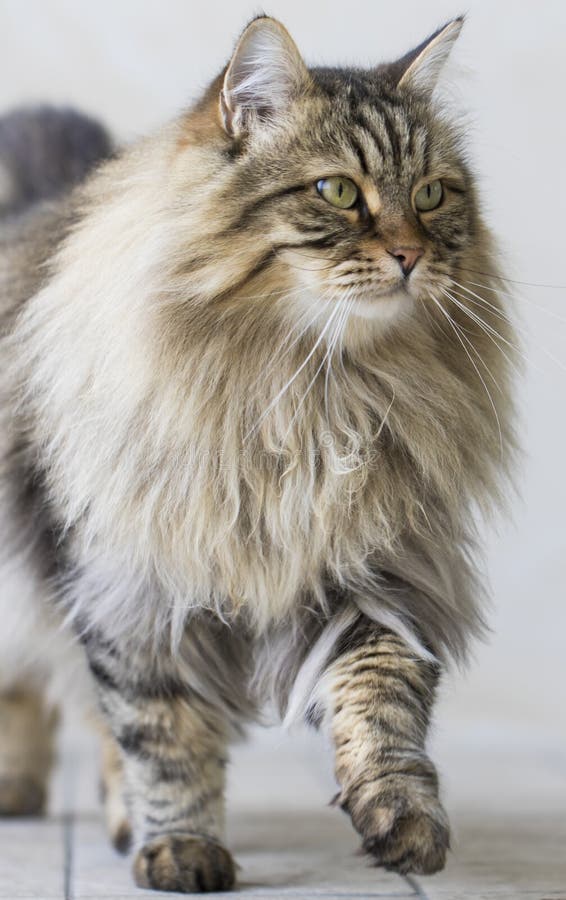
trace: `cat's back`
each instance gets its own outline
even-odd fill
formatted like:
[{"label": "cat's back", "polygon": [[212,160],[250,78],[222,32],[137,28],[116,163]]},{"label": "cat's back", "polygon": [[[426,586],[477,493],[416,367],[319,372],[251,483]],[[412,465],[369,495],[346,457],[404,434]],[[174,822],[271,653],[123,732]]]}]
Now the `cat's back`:
[{"label": "cat's back", "polygon": [[97,164],[112,155],[112,143],[105,129],[95,121],[73,110],[42,107],[16,110],[0,117],[0,337],[9,333],[13,319],[23,303],[39,289],[49,274],[48,263],[73,221],[72,190],[83,181]]},{"label": "cat's back", "polygon": [[53,201],[43,201],[22,212],[10,215],[0,220],[0,335],[5,338],[11,331],[12,322],[26,300],[39,290],[49,273],[49,262],[66,232],[70,218],[70,202],[66,198]]}]

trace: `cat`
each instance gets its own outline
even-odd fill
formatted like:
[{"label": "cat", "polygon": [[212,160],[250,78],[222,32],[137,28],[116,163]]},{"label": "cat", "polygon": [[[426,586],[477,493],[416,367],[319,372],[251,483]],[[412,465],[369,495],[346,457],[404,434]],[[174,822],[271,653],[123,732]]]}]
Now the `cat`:
[{"label": "cat", "polygon": [[[103,716],[107,814],[113,841],[123,849],[133,840],[135,881],[142,887],[190,892],[230,889],[235,884],[235,865],[223,842],[225,768],[229,741],[270,707],[287,723],[304,720],[327,733],[334,749],[337,797],[377,864],[401,873],[433,873],[444,867],[450,828],[440,799],[437,772],[424,746],[437,683],[448,661],[464,662],[470,641],[484,632],[483,589],[475,561],[477,515],[500,505],[514,452],[512,360],[492,334],[512,340],[512,325],[500,295],[499,252],[482,217],[475,179],[466,159],[466,136],[436,96],[437,80],[464,21],[455,18],[400,60],[371,69],[309,68],[281,23],[261,15],[245,28],[227,65],[193,106],[155,134],[117,153],[101,148],[96,169],[77,187],[4,215],[0,230],[1,395],[0,496],[2,646],[0,707],[11,723],[0,744],[0,809],[6,814],[42,809],[55,726],[47,685],[68,666]],[[477,271],[490,289],[471,288]]]}]

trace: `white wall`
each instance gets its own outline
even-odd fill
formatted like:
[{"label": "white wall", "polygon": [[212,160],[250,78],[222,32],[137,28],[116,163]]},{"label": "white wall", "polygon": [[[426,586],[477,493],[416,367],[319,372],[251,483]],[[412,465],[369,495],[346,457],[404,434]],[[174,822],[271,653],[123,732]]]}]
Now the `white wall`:
[{"label": "white wall", "polygon": [[[566,5],[559,0],[531,3],[442,0],[350,0],[346,3],[335,0],[272,0],[266,11],[284,20],[309,62],[369,64],[401,54],[465,6],[470,17],[455,53],[458,94],[470,115],[470,144],[482,184],[489,220],[497,230],[517,281],[564,285],[566,194],[565,162],[566,130],[563,97],[566,74]],[[489,563],[497,606],[492,621],[495,633],[489,646],[478,649],[478,662],[464,681],[456,680],[446,690],[444,710],[439,717],[439,737],[485,734],[493,741],[511,736],[541,744],[566,730],[564,715],[566,604],[566,487],[565,482],[566,290],[525,285],[517,289],[517,306],[523,316],[527,369],[521,388],[522,426],[526,455],[519,479],[521,499],[513,502],[513,525],[502,524],[499,537],[489,534]],[[0,110],[22,101],[45,99],[71,102],[103,118],[126,140],[154,127],[194,98],[227,58],[237,33],[259,7],[241,0],[95,0],[0,0]]]}]

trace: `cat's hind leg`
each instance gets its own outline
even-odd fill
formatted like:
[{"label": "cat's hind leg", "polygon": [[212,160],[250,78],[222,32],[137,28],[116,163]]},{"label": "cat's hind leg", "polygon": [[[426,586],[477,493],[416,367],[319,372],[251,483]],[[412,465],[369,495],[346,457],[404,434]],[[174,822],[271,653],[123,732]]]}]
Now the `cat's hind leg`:
[{"label": "cat's hind leg", "polygon": [[[224,891],[234,886],[235,865],[230,854],[223,844],[225,771],[230,728],[219,704],[206,699],[188,683],[186,670],[179,659],[172,657],[165,641],[157,660],[138,648],[125,653],[123,645],[98,631],[86,638],[85,647],[96,684],[104,717],[120,750],[129,818],[132,826],[134,850],[134,876],[138,886],[160,890],[186,892]],[[219,670],[211,669],[211,678]]]},{"label": "cat's hind leg", "polygon": [[130,848],[132,840],[132,831],[126,804],[124,774],[124,766],[120,748],[109,730],[101,721],[96,721],[96,728],[101,738],[101,790],[107,830],[113,845],[118,852],[126,854]]},{"label": "cat's hind leg", "polygon": [[54,737],[58,711],[47,705],[39,687],[26,683],[17,685],[0,694],[0,816],[26,816],[41,815],[45,810],[49,778],[54,756]]},{"label": "cat's hind leg", "polygon": [[[54,747],[57,718],[57,699],[63,696],[62,692],[54,689],[54,679],[63,678],[67,659],[67,644],[47,606],[48,602],[44,587],[27,560],[0,560],[0,815],[37,815],[44,812],[47,800],[49,775],[54,761]],[[4,532],[0,520],[0,535]]]}]

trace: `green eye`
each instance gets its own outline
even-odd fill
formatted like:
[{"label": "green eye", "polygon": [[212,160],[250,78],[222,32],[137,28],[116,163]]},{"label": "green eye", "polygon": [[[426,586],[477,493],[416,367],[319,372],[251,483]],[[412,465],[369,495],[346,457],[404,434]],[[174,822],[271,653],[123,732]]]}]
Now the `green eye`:
[{"label": "green eye", "polygon": [[358,198],[358,189],[354,182],[345,177],[339,176],[332,176],[327,178],[319,180],[316,185],[317,189],[320,194],[327,202],[336,207],[343,209],[349,209],[354,206]]},{"label": "green eye", "polygon": [[436,209],[442,201],[443,197],[443,188],[441,180],[436,180],[422,186],[415,196],[414,201],[416,209],[420,211],[428,211]]}]

